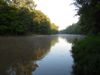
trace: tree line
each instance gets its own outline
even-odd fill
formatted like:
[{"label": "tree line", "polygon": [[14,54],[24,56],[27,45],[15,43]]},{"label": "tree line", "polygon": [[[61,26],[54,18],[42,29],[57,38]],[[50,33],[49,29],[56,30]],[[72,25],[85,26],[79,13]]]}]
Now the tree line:
[{"label": "tree line", "polygon": [[83,34],[81,29],[81,25],[80,27],[79,23],[75,23],[69,26],[65,29],[60,31],[60,33],[65,34]]},{"label": "tree line", "polygon": [[0,35],[19,35],[34,34],[50,34],[57,33],[58,28],[55,24],[51,23],[49,18],[43,13],[39,10],[37,10],[35,9],[36,5],[33,0],[0,0]]},{"label": "tree line", "polygon": [[[74,24],[75,25],[71,24],[73,25],[69,27],[64,30],[66,32],[64,33],[69,33],[70,32],[71,34],[73,30],[75,34],[76,32],[77,34],[76,30],[79,30],[77,29],[82,30],[78,33],[89,34],[99,34],[100,32],[100,0],[74,0],[74,3],[73,3],[77,8],[77,15],[79,16],[79,20],[78,23]],[[77,28],[74,28],[75,27]]]}]

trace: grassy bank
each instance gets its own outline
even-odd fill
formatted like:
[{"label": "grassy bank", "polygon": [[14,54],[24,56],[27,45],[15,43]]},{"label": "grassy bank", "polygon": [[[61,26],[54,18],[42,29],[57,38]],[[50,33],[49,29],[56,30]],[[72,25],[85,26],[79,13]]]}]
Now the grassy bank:
[{"label": "grassy bank", "polygon": [[89,36],[84,39],[80,41],[75,42],[75,43],[72,49],[73,56],[75,63],[73,66],[73,71],[75,75],[100,75],[100,36]]}]

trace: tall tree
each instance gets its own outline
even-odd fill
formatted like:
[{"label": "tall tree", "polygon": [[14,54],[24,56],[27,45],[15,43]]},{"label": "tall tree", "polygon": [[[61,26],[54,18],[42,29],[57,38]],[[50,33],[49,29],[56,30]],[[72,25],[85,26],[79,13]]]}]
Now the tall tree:
[{"label": "tall tree", "polygon": [[14,6],[18,8],[22,7],[27,8],[31,10],[35,9],[36,5],[34,1],[35,0],[3,0],[6,2],[10,5]]},{"label": "tall tree", "polygon": [[75,3],[74,4],[78,7],[79,11],[78,9],[78,14],[80,17],[80,21],[79,19],[80,23],[80,24],[82,27],[83,32],[86,33],[95,34],[100,33],[100,0],[75,0]]}]

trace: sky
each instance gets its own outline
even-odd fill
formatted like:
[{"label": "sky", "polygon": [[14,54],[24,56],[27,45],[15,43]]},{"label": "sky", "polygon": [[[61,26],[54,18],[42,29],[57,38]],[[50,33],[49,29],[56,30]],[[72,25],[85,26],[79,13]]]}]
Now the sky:
[{"label": "sky", "polygon": [[50,18],[51,22],[56,24],[59,28],[59,30],[65,29],[67,27],[72,24],[77,22],[78,20],[78,16],[75,16],[75,15],[77,11],[75,11],[75,7],[73,4],[72,6],[73,0],[35,0],[35,2],[37,5],[36,9],[40,10],[46,15]]}]

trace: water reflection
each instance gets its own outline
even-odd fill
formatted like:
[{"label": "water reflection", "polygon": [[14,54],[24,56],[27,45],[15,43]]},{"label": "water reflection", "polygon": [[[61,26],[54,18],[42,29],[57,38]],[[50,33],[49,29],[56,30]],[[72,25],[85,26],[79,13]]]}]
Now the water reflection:
[{"label": "water reflection", "polygon": [[40,36],[34,36],[12,37],[0,37],[0,75],[71,75],[72,69],[72,65],[74,64],[72,56],[70,51],[72,46],[73,41],[76,39],[78,40],[82,38],[81,36],[71,35],[61,35],[45,36],[47,35],[43,36],[42,35]]},{"label": "water reflection", "polygon": [[32,71],[35,71],[37,67],[39,67],[39,65],[37,65],[36,61],[39,60],[40,60],[49,52],[52,45],[56,45],[55,44],[57,41],[57,37],[55,36],[51,37],[53,36],[49,37],[51,36],[39,36],[41,37],[37,36],[39,37],[0,37],[0,75],[32,75]]},{"label": "water reflection", "polygon": [[74,35],[68,34],[70,35],[66,34],[68,35],[61,35],[59,36],[65,39],[66,39],[67,42],[72,43],[77,40],[80,40],[84,38],[86,36],[82,35]]},{"label": "water reflection", "polygon": [[67,40],[62,38],[63,37],[58,37],[58,42],[53,46],[52,46],[50,51],[47,56],[46,54],[46,57],[45,57],[40,61],[37,62],[40,67],[38,68],[37,69],[34,73],[33,71],[33,75],[71,75],[73,62],[73,59],[71,55],[71,52],[70,52],[72,44],[71,44],[65,41]]}]

